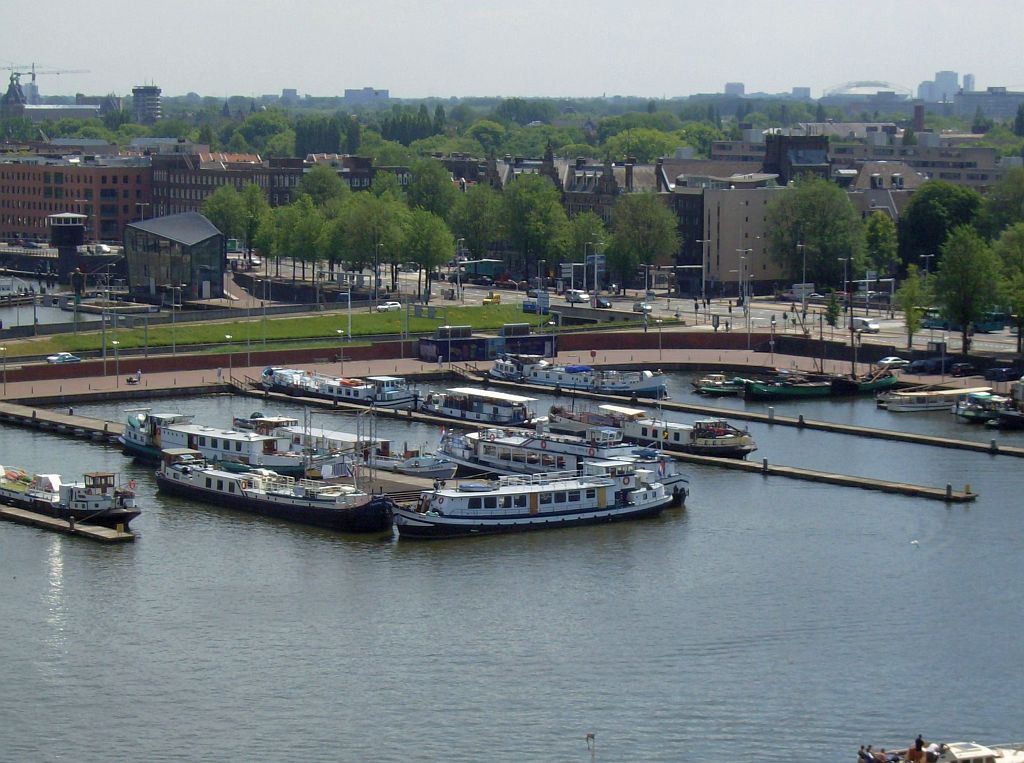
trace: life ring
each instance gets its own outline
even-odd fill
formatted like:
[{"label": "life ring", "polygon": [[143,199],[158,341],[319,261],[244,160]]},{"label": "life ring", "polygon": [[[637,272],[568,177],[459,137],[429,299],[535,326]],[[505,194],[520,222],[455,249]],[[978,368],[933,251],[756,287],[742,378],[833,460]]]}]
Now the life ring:
[{"label": "life ring", "polygon": [[541,440],[541,448],[546,450],[547,448],[547,441],[545,440]]},{"label": "life ring", "polygon": [[591,447],[589,447],[587,452],[588,456],[594,457],[592,456],[594,456],[596,452],[595,448]]},{"label": "life ring", "polygon": [[487,436],[487,440],[490,441],[494,441],[495,437],[494,433],[489,433]]},{"label": "life ring", "polygon": [[443,505],[444,501],[444,496],[437,496],[437,501],[438,505]]},{"label": "life ring", "polygon": [[623,479],[623,485],[628,486],[630,483],[630,477],[628,476],[624,476]]},{"label": "life ring", "polygon": [[137,486],[137,482],[135,479],[131,479],[128,483],[128,485],[129,489],[134,490],[135,490]]}]

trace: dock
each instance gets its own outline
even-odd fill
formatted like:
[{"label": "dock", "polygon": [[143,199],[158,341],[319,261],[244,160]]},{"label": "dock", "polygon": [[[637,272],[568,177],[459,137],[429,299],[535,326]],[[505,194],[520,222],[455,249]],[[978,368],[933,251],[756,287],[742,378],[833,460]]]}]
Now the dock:
[{"label": "dock", "polygon": [[47,431],[62,435],[110,443],[115,443],[124,430],[124,424],[75,415],[70,412],[66,414],[50,410],[40,409],[0,401],[0,423]]},{"label": "dock", "polygon": [[18,508],[6,506],[0,506],[0,519],[44,529],[68,535],[75,535],[106,543],[125,542],[135,541],[135,533],[84,523],[70,522]]}]

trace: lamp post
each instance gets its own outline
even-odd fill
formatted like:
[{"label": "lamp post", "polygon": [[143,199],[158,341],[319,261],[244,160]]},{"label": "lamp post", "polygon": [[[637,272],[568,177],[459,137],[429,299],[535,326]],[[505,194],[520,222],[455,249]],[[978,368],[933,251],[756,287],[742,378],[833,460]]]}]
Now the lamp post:
[{"label": "lamp post", "polygon": [[740,266],[738,270],[738,292],[742,299],[747,335],[747,348],[749,351],[751,342],[750,329],[749,291],[747,284],[745,263],[747,258],[745,255],[751,255],[752,260],[752,248],[741,248],[736,250],[739,255]]},{"label": "lamp post", "polygon": [[770,364],[774,367],[774,346],[775,342],[776,320],[774,313],[771,318],[770,325]]},{"label": "lamp post", "polygon": [[111,345],[113,346],[115,358],[115,375],[116,381],[115,383],[116,387],[119,387],[120,376],[119,371],[119,355],[118,348],[121,341],[114,339],[111,341]]},{"label": "lamp post", "polygon": [[231,334],[225,334],[225,338],[228,343],[229,374],[228,381],[229,379],[229,384],[232,378],[233,369],[233,365],[231,342],[232,338],[233,338]]},{"label": "lamp post", "polygon": [[920,259],[924,260],[925,280],[927,281],[929,274],[929,268],[930,260],[935,257],[935,254],[927,254],[925,255],[919,255]]},{"label": "lamp post", "polygon": [[556,354],[555,349],[555,337],[556,325],[557,325],[555,320],[549,320],[548,323],[551,338],[550,341],[551,352],[550,356],[553,360]]},{"label": "lamp post", "polygon": [[659,363],[662,359],[662,328],[663,320],[659,318],[655,321],[657,325],[658,330],[659,346]]},{"label": "lamp post", "polygon": [[373,290],[373,305],[370,306],[371,313],[379,298],[378,290],[379,286],[379,265],[380,249],[384,242],[377,242],[375,246],[374,259]]},{"label": "lamp post", "polygon": [[836,258],[843,263],[843,284],[844,300],[846,304],[846,310],[847,316],[849,319],[850,309],[850,301],[848,289],[847,270],[847,266],[850,259],[849,257]]},{"label": "lamp post", "polygon": [[6,396],[7,374],[6,376],[7,354],[7,346],[0,346],[0,351],[3,355],[3,390],[4,396]]},{"label": "lamp post", "polygon": [[145,222],[145,208],[151,205],[147,202],[136,202],[135,205],[137,212],[140,207],[142,208],[141,220]]},{"label": "lamp post", "polygon": [[803,314],[806,314],[807,308],[807,296],[806,261],[806,246],[802,243],[797,243],[796,248],[801,252],[802,258],[802,277],[801,296],[802,310]]},{"label": "lamp post", "polygon": [[598,256],[596,247],[605,245],[603,241],[599,241],[597,242],[590,242],[594,251],[593,270],[593,285],[592,306],[596,308],[597,304],[598,289]]},{"label": "lamp post", "polygon": [[341,329],[336,329],[339,339],[339,351],[340,373],[340,377],[344,379],[344,357],[343,342],[346,335],[345,330]]},{"label": "lamp post", "polygon": [[546,294],[546,279],[544,269],[547,261],[541,258],[538,262],[537,308],[539,326],[542,321],[540,293],[543,290]]}]

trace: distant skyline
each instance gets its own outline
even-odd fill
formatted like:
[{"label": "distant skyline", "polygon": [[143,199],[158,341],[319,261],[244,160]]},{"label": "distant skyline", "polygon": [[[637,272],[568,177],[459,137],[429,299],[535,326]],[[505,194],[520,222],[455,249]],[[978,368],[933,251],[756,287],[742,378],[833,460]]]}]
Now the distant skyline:
[{"label": "distant skyline", "polygon": [[257,0],[239,3],[181,0],[171,5],[98,0],[87,3],[53,0],[44,6],[22,2],[6,10],[0,48],[0,66],[35,64],[42,69],[88,69],[88,74],[41,74],[37,81],[41,94],[129,95],[134,85],[155,84],[169,97],[194,92],[211,97],[277,95],[285,88],[295,88],[300,95],[341,96],[346,88],[380,87],[396,98],[495,96],[554,97],[637,96],[655,98],[722,92],[726,82],[744,82],[746,92],[788,92],[794,87],[809,87],[815,99],[828,88],[850,81],[877,80],[892,82],[913,92],[940,69],[975,74],[976,90],[996,85],[1024,90],[1024,72],[1016,45],[1024,29],[1019,3],[1008,0],[981,0],[968,6],[943,0],[841,4],[818,0],[786,0],[780,4],[741,0],[725,5],[689,0],[608,0],[502,3],[497,0],[348,0],[294,0],[289,4]]}]

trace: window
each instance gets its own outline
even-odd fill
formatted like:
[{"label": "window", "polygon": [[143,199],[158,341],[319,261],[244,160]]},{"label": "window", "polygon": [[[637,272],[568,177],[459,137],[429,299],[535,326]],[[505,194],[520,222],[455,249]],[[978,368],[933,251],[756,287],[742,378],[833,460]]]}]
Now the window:
[{"label": "window", "polygon": [[566,503],[566,492],[558,492],[554,494],[554,500],[556,504]]},{"label": "window", "polygon": [[497,507],[497,496],[489,496],[484,498],[484,507],[487,509],[493,509]]},{"label": "window", "polygon": [[574,491],[569,491],[568,496],[568,502],[580,502],[580,495],[581,495],[579,490],[572,490]]},{"label": "window", "polygon": [[480,497],[473,497],[469,499],[468,506],[469,509],[480,509],[481,507],[482,501]]},{"label": "window", "polygon": [[552,503],[552,493],[540,493],[539,496],[539,503],[542,505],[547,505]]},{"label": "window", "polygon": [[515,498],[515,506],[521,508],[526,507],[528,502],[527,496],[523,495],[516,495]]}]

